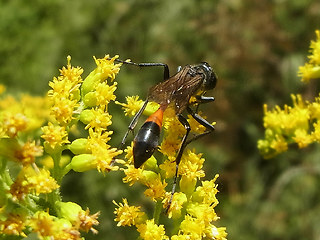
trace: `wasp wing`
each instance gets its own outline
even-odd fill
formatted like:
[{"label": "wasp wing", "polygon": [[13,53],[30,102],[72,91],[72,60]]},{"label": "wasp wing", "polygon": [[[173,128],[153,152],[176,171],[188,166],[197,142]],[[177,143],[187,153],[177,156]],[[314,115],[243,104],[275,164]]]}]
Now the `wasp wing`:
[{"label": "wasp wing", "polygon": [[190,65],[187,65],[180,71],[165,81],[158,84],[151,88],[149,91],[148,100],[156,102],[163,106],[166,106],[173,102],[174,107],[177,114],[182,112],[186,108],[189,103],[190,97],[194,95],[201,86],[203,80],[203,76],[195,73]]}]

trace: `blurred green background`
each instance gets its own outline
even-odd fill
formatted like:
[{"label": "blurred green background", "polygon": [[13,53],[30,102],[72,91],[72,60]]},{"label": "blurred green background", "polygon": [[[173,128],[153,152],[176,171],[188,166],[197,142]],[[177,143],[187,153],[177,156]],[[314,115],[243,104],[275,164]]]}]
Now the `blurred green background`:
[{"label": "blurred green background", "polygon": [[[216,210],[221,218],[219,225],[227,227],[228,239],[320,239],[320,229],[319,161],[320,149],[315,145],[299,151],[294,145],[292,150],[273,159],[265,160],[258,153],[256,143],[259,138],[263,138],[264,130],[262,126],[263,102],[270,105],[291,103],[290,93],[301,93],[310,100],[320,91],[315,82],[307,86],[302,84],[297,77],[297,68],[306,62],[310,40],[315,38],[314,30],[320,26],[320,2],[316,0],[261,0],[257,1],[243,0],[186,0],[182,1],[158,0],[49,0],[45,1],[33,0],[0,0],[0,83],[5,84],[11,93],[27,92],[34,95],[44,95],[48,88],[48,82],[59,74],[58,69],[65,65],[67,55],[72,55],[72,65],[84,67],[84,77],[95,67],[92,56],[102,57],[106,54],[119,54],[122,59],[130,58],[135,62],[163,62],[169,65],[173,74],[178,66],[206,61],[213,65],[220,79],[215,90],[208,95],[216,96],[216,101],[208,106],[202,106],[201,110],[213,121],[217,121],[216,132],[192,145],[200,152],[204,152],[206,177],[211,179],[216,173],[220,173],[218,198],[220,202]],[[99,236],[87,235],[87,239],[134,239],[138,235],[132,228],[118,228],[114,220],[112,199],[119,201],[125,196],[131,204],[143,202],[147,208],[152,206],[143,196],[143,188],[135,187],[129,189],[121,181],[121,173],[112,173],[105,176],[95,171],[83,173],[71,173],[65,178],[62,189],[65,201],[79,202],[84,208],[89,207],[92,212],[101,211],[99,231]],[[149,87],[162,79],[161,69],[140,69],[128,66],[122,68],[118,78],[118,100],[123,101],[125,95],[139,95],[144,98]],[[114,106],[113,110],[119,112],[113,116],[114,146],[118,144],[125,131],[130,119],[123,117],[118,106]]]}]

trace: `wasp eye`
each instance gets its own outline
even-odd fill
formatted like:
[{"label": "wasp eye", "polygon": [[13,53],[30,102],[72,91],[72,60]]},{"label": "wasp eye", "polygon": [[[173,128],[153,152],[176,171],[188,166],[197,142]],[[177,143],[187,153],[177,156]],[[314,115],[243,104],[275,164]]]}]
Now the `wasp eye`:
[{"label": "wasp eye", "polygon": [[210,90],[214,88],[215,88],[217,81],[217,77],[215,73],[212,69],[210,65],[206,62],[202,62],[201,65],[201,66],[203,69],[205,76],[205,78],[203,82],[203,86],[205,90]]}]

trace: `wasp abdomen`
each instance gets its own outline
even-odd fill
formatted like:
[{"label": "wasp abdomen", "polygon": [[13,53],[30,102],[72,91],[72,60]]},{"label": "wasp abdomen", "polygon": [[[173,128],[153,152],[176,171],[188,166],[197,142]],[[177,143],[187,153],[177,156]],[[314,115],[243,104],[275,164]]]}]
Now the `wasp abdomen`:
[{"label": "wasp abdomen", "polygon": [[146,161],[152,156],[155,150],[158,147],[159,143],[161,125],[160,127],[156,122],[150,121],[146,121],[143,125],[137,134],[134,140],[133,152],[134,162],[134,168],[138,168]]}]

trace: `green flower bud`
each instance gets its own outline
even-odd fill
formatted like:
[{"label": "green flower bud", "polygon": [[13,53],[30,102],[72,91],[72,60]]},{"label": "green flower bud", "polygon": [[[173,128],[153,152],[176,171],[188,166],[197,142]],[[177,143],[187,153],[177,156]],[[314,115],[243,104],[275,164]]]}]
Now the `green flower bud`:
[{"label": "green flower bud", "polygon": [[80,95],[80,91],[78,88],[74,90],[70,93],[73,95],[72,98],[74,100],[80,101],[80,97],[81,99]]},{"label": "green flower bud", "polygon": [[81,112],[79,120],[83,123],[85,124],[89,124],[92,120],[94,118],[94,114],[93,113],[90,109],[85,109],[87,110],[84,110]]},{"label": "green flower bud", "polygon": [[158,174],[152,171],[146,170],[145,169],[142,173],[143,177],[141,180],[142,184],[146,184],[151,181],[157,178],[158,178]]},{"label": "green flower bud", "polygon": [[63,218],[71,222],[75,222],[78,220],[80,211],[83,211],[81,207],[77,204],[73,202],[56,202],[55,205],[57,212],[59,218]]},{"label": "green flower bud", "polygon": [[153,156],[151,156],[144,164],[144,168],[150,170],[158,170],[157,159]]},{"label": "green flower bud", "polygon": [[95,88],[96,84],[100,82],[100,78],[99,74],[95,73],[97,72],[95,68],[87,77],[86,77],[82,84],[81,89],[82,96],[84,96],[88,93],[95,90]]},{"label": "green flower bud", "polygon": [[180,190],[186,194],[189,195],[191,195],[194,191],[197,181],[197,179],[195,178],[190,178],[186,176],[182,176],[180,182]]},{"label": "green flower bud", "polygon": [[91,107],[96,106],[97,102],[96,93],[94,92],[90,92],[86,94],[83,99],[84,104],[88,107]]},{"label": "green flower bud", "polygon": [[88,148],[88,139],[84,138],[80,138],[75,140],[69,145],[69,150],[73,153],[79,155],[77,154],[91,153],[91,152]]},{"label": "green flower bud", "polygon": [[81,154],[73,157],[70,164],[71,164],[71,169],[72,169],[77,172],[82,172],[90,170],[96,167],[96,163],[95,158],[92,154]]}]

